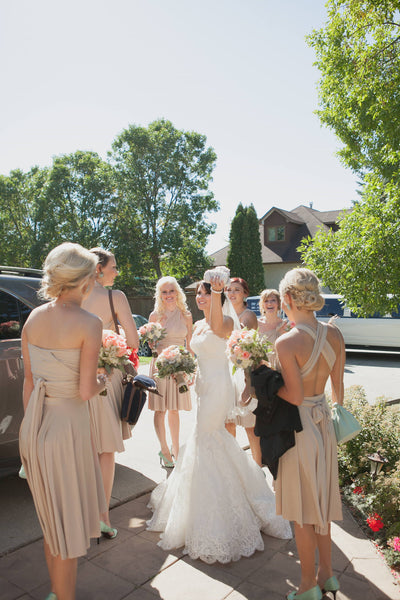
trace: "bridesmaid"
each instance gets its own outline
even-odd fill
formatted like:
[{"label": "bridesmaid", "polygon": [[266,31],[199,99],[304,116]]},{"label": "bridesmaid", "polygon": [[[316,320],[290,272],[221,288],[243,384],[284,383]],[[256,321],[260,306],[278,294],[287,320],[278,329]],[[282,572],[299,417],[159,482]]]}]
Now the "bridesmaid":
[{"label": "bridesmaid", "polygon": [[269,361],[272,367],[276,369],[275,352],[275,345],[276,339],[288,329],[288,322],[279,317],[278,312],[281,308],[281,304],[279,292],[275,289],[266,289],[261,292],[260,299],[260,311],[262,316],[258,320],[258,330],[261,336],[268,340],[274,347],[269,354],[270,356]]},{"label": "bridesmaid", "polygon": [[81,308],[82,300],[94,286],[96,258],[78,244],[64,243],[51,251],[45,261],[41,292],[42,296],[51,301],[32,311],[22,331],[22,348],[25,372],[23,394],[25,414],[20,431],[20,453],[44,537],[44,551],[51,581],[51,591],[46,600],[74,600],[77,570],[77,557],[85,555],[91,538],[99,536],[100,514],[106,507],[100,469],[91,442],[88,399],[105,389],[105,375],[97,375],[97,365],[102,333],[101,320]]},{"label": "bridesmaid", "polygon": [[[332,402],[343,403],[343,380],[345,360],[345,347],[341,332],[335,325],[318,322],[314,312],[322,308],[324,301],[320,293],[319,282],[315,274],[307,269],[299,268],[288,272],[279,285],[283,309],[294,326],[289,332],[279,337],[275,344],[284,382],[278,393],[283,399],[299,407],[303,431],[295,434],[296,444],[280,458],[277,478],[275,483],[277,512],[287,519],[294,521],[295,535],[301,568],[301,579],[298,592],[289,592],[288,600],[321,600],[323,593],[330,591],[335,597],[340,585],[332,570],[331,549],[331,520],[342,520],[342,512],[338,476],[337,445],[330,410],[326,401],[324,392],[328,377],[332,382]],[[315,554],[318,547],[319,570],[315,573]]]},{"label": "bridesmaid", "polygon": [[[122,372],[118,369],[114,369],[107,382],[107,395],[97,395],[89,400],[89,409],[95,446],[98,452],[107,504],[109,507],[114,479],[115,469],[115,452],[124,452],[123,440],[131,438],[131,431],[129,425],[120,419],[120,413],[123,393],[122,380]],[[91,292],[84,301],[82,307],[99,317],[103,324],[103,329],[116,330],[112,313],[109,290],[104,288],[112,286],[118,273],[115,257],[111,252],[98,248],[94,248],[90,251],[97,261],[95,284]],[[128,346],[137,349],[139,344],[138,334],[128,301],[124,293],[114,289],[111,293],[111,299],[117,320],[121,324]],[[109,508],[108,508],[101,518],[101,532],[106,538],[113,539],[117,534],[117,530],[110,526]]]},{"label": "bridesmaid", "polygon": [[[250,329],[258,329],[258,324],[257,317],[254,312],[247,308],[246,303],[246,298],[249,294],[249,288],[247,283],[243,278],[236,277],[231,279],[229,284],[226,289],[227,294],[239,319],[241,326]],[[227,421],[225,425],[227,430],[236,438],[236,426],[239,425],[245,428],[249,443],[252,456],[256,463],[260,466],[262,465],[262,458],[259,438],[255,435],[254,431],[256,416],[251,412],[244,416],[237,416],[235,421]]]},{"label": "bridesmaid", "polygon": [[[179,453],[179,410],[191,411],[191,399],[190,392],[179,393],[174,379],[169,377],[157,380],[157,386],[161,396],[149,393],[149,408],[154,411],[154,426],[161,448],[159,453],[160,463],[167,467],[173,467]],[[157,282],[155,294],[155,302],[154,309],[149,318],[150,322],[160,323],[166,331],[166,337],[159,342],[156,349],[158,353],[171,345],[180,345],[190,349],[190,345],[193,323],[192,316],[187,306],[184,292],[174,277],[163,277]],[[166,440],[165,415],[168,410],[168,421],[172,443],[171,451]],[[150,377],[153,377],[156,371],[156,358],[153,358],[150,367]]]}]

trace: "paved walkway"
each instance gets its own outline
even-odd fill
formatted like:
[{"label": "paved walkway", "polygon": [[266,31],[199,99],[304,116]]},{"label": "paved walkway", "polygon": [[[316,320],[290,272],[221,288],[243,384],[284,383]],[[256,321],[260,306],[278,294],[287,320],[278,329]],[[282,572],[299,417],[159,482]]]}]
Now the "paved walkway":
[{"label": "paved walkway", "polygon": [[[166,552],[157,547],[158,534],[145,531],[145,521],[151,515],[147,507],[148,493],[112,509],[112,523],[120,530],[115,540],[101,539],[99,544],[94,540],[87,556],[79,560],[78,575],[77,600],[188,600],[282,600],[288,590],[293,589],[299,579],[300,570],[294,541],[278,540],[264,535],[265,549],[249,558],[225,565],[207,565],[198,560],[194,561],[182,555],[182,551]],[[386,566],[371,544],[362,533],[349,512],[345,510],[344,521],[333,525],[333,557],[334,569],[343,589],[337,595],[337,600],[400,600],[400,590]],[[38,540],[2,557],[0,561],[0,600],[43,600],[49,591],[49,583],[42,547],[42,541]]]},{"label": "paved walkway", "polygon": [[[299,583],[300,569],[294,540],[279,540],[264,535],[265,549],[249,558],[225,565],[207,565],[184,556],[181,551],[165,552],[157,546],[158,534],[145,531],[145,521],[151,516],[147,506],[149,491],[168,474],[160,468],[157,458],[158,446],[152,425],[152,413],[144,411],[131,439],[125,443],[126,451],[119,455],[113,492],[111,521],[120,532],[115,540],[101,539],[99,545],[94,540],[87,556],[79,560],[78,575],[77,600],[248,600],[283,600],[285,594]],[[12,477],[0,482],[0,600],[43,600],[49,591],[49,581],[43,553],[40,529],[26,482]],[[343,522],[333,524],[333,567],[343,589],[336,595],[336,600],[400,600],[400,588],[382,559],[345,508]],[[181,439],[186,439],[193,425],[194,415],[193,411],[181,415]],[[238,441],[243,447],[246,443],[244,429],[238,428]]]}]

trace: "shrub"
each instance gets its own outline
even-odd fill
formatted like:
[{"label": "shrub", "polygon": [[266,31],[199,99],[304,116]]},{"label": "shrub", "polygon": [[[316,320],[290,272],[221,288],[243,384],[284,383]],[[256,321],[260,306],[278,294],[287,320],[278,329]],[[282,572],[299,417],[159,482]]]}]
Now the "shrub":
[{"label": "shrub", "polygon": [[[400,568],[400,412],[397,407],[386,405],[384,398],[378,398],[374,405],[368,405],[363,387],[353,386],[345,390],[344,406],[357,418],[363,428],[360,434],[347,443],[338,446],[339,478],[345,500],[355,508],[366,533],[375,540],[380,547],[389,565],[394,568]],[[374,480],[370,473],[370,462],[367,457],[378,451],[388,460],[378,477]]]}]

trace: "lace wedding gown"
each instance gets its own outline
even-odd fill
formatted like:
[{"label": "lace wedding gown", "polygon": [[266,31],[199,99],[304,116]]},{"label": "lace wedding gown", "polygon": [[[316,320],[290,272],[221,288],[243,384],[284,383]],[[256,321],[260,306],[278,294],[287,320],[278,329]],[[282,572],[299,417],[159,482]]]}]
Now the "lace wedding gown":
[{"label": "lace wedding gown", "polygon": [[166,550],[184,546],[184,552],[194,559],[199,558],[208,563],[218,562],[225,563],[253,554],[257,550],[263,550],[264,546],[260,530],[272,536],[287,539],[292,537],[290,525],[280,516],[276,515],[274,494],[268,485],[261,469],[240,447],[233,436],[226,431],[224,423],[234,392],[227,358],[225,353],[226,341],[215,335],[207,326],[193,335],[191,346],[197,355],[199,365],[196,381],[196,392],[198,400],[196,426],[186,445],[181,451],[177,464],[170,477],[153,491],[149,505],[154,511],[153,517],[147,524],[149,530],[162,531],[159,546]]}]

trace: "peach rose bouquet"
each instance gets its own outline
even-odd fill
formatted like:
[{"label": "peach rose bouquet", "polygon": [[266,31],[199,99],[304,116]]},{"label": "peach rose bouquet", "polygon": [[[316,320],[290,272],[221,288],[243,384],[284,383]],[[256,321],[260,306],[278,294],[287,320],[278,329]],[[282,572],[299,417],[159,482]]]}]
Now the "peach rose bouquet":
[{"label": "peach rose bouquet", "polygon": [[181,346],[171,345],[161,352],[156,362],[157,374],[158,379],[172,376],[176,381],[178,386],[178,390],[180,393],[187,392],[193,375],[196,370],[196,361],[190,352]]},{"label": "peach rose bouquet", "polygon": [[[114,368],[119,368],[124,374],[126,365],[129,364],[129,358],[132,352],[132,349],[128,347],[125,338],[111,330],[103,330],[102,339],[102,344],[99,355],[98,364],[98,368],[104,368],[107,374],[110,374]],[[100,395],[106,395],[108,391],[104,390]]]},{"label": "peach rose bouquet", "polygon": [[226,354],[233,364],[233,374],[238,368],[246,370],[256,368],[263,360],[268,361],[268,353],[272,348],[272,344],[260,336],[257,330],[244,328],[240,330],[234,330],[227,341],[227,347]]},{"label": "peach rose bouquet", "polygon": [[155,349],[159,341],[163,339],[166,335],[166,330],[159,323],[153,322],[148,322],[139,328],[138,333],[139,333],[140,341],[143,343],[147,342],[152,349],[152,353],[153,357],[159,356]]}]

